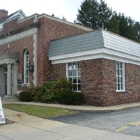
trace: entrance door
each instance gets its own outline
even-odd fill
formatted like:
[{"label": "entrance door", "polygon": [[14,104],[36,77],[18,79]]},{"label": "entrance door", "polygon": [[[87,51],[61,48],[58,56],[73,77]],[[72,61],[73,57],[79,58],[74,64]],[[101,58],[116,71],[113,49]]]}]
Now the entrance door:
[{"label": "entrance door", "polygon": [[[4,83],[5,95],[7,95],[7,68],[4,68]],[[12,70],[11,72],[11,84],[12,82]],[[12,93],[12,84],[11,86],[11,95]]]},{"label": "entrance door", "polygon": [[5,91],[5,95],[7,95],[7,68],[4,68],[4,85]]}]

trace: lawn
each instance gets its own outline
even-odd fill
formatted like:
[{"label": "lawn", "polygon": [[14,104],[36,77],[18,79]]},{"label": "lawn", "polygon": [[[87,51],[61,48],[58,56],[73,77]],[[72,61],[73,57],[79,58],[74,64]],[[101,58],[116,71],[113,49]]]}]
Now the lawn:
[{"label": "lawn", "polygon": [[19,104],[4,104],[3,107],[9,109],[21,112],[23,112],[30,115],[36,116],[42,118],[50,118],[60,116],[74,114],[79,112],[77,111],[71,110],[59,108],[48,107],[42,106],[27,105]]}]

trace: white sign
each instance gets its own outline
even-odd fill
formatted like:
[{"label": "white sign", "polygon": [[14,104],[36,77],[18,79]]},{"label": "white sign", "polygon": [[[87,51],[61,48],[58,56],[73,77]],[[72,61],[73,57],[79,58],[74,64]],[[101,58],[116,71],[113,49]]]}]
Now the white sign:
[{"label": "white sign", "polygon": [[0,124],[5,124],[5,120],[3,110],[2,106],[1,97],[0,98]]}]

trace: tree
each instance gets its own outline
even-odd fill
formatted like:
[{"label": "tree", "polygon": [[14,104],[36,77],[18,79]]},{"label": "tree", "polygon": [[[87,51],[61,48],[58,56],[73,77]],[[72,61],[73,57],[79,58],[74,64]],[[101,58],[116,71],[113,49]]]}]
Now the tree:
[{"label": "tree", "polygon": [[98,12],[99,17],[98,20],[98,24],[100,28],[107,29],[108,27],[108,25],[112,17],[112,11],[103,0],[100,0],[100,2]]},{"label": "tree", "polygon": [[100,2],[97,2],[97,0],[87,0],[83,1],[79,10],[78,9],[77,21],[74,21],[74,23],[79,24],[81,24],[87,27],[94,29],[102,28],[113,32],[121,35],[122,36],[126,37],[135,41],[136,41],[140,42],[140,24],[139,22],[135,22],[131,17],[125,17],[125,15],[120,13],[118,15],[116,12],[112,12],[112,11],[104,1],[105,0],[100,0]]},{"label": "tree", "polygon": [[95,0],[85,0],[81,5],[81,9],[78,10],[77,20],[79,22],[85,26],[90,28],[97,29],[98,27],[98,13],[99,3]]},{"label": "tree", "polygon": [[103,0],[100,0],[100,3],[99,3],[95,0],[85,0],[81,5],[81,9],[78,10],[77,21],[78,21],[84,25],[84,26],[95,29],[102,28],[106,29],[108,25],[112,15],[112,11]]},{"label": "tree", "polygon": [[134,28],[136,32],[136,41],[139,42],[140,42],[140,23],[139,22],[135,22],[134,27]]},{"label": "tree", "polygon": [[117,13],[114,13],[114,14],[109,22],[109,23],[107,27],[108,30],[115,33],[119,34],[119,20],[117,18]]}]

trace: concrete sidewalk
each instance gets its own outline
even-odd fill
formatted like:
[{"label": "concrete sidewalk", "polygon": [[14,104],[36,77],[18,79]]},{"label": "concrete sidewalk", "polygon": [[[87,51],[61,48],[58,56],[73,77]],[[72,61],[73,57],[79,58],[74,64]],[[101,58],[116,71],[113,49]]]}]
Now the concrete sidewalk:
[{"label": "concrete sidewalk", "polygon": [[4,109],[5,118],[16,122],[16,123],[5,125],[0,126],[0,140],[140,140],[140,137],[138,137],[117,133],[107,132],[109,131],[98,130],[90,128],[80,126],[72,125],[55,121],[47,120],[48,119],[43,119],[36,117],[28,115],[27,114],[14,111],[8,109]]},{"label": "concrete sidewalk", "polygon": [[33,102],[22,102],[18,100],[15,98],[2,98],[2,103],[4,104],[8,104],[12,103],[17,104],[25,104],[32,105],[43,106],[52,107],[63,108],[76,110],[87,111],[117,111],[125,109],[127,109],[131,108],[140,107],[140,102],[128,104],[124,104],[113,106],[105,107],[101,107],[86,105],[78,105],[80,106],[76,105],[77,106],[71,105],[67,105],[57,104],[53,104]]}]

